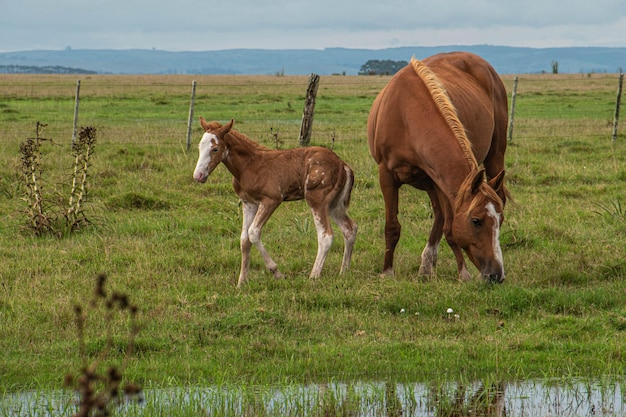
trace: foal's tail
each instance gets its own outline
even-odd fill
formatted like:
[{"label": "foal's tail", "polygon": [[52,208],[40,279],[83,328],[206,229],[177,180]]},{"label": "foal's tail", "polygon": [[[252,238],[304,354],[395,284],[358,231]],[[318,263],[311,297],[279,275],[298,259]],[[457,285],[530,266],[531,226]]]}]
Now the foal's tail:
[{"label": "foal's tail", "polygon": [[354,173],[352,169],[345,163],[343,166],[345,173],[345,179],[343,187],[333,203],[333,205],[336,209],[341,211],[346,212],[349,207],[351,197],[351,193],[354,183]]}]

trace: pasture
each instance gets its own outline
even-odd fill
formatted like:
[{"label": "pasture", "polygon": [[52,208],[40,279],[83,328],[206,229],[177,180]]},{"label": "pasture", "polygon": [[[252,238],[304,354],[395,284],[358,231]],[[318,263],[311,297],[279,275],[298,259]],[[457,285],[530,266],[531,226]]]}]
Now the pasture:
[{"label": "pasture", "polygon": [[[371,103],[389,77],[321,77],[311,144],[329,146],[355,170],[355,182],[349,214],[360,227],[349,273],[338,276],[344,244],[336,225],[335,240],[320,279],[308,279],[317,246],[314,224],[305,202],[282,203],[264,228],[262,240],[287,278],[275,281],[254,247],[248,284],[236,289],[240,260],[239,238],[242,214],[226,168],[219,166],[204,185],[192,181],[201,131],[197,116],[223,122],[235,118],[238,130],[269,147],[296,147],[307,77],[189,76],[89,76],[82,79],[79,125],[97,128],[97,142],[90,172],[86,215],[93,224],[67,237],[35,236],[25,228],[19,144],[35,134],[35,122],[48,123],[41,135],[54,141],[42,144],[43,192],[53,206],[66,195],[72,162],[70,148],[76,78],[63,76],[0,76],[0,375],[0,391],[61,387],[64,375],[81,367],[73,309],[76,303],[85,304],[93,291],[96,274],[107,273],[110,288],[124,292],[139,308],[140,329],[125,378],[152,387],[230,383],[244,385],[347,381],[515,380],[542,377],[596,377],[624,375],[626,348],[626,125],[613,146],[610,139],[617,75],[520,76],[513,138],[506,155],[506,182],[515,202],[507,204],[501,238],[507,280],[501,285],[487,284],[477,277],[470,283],[458,283],[455,258],[443,242],[435,279],[418,276],[419,258],[432,223],[427,194],[404,186],[401,190],[399,219],[404,229],[395,255],[395,277],[382,277],[384,209],[376,167],[367,148],[366,123]],[[86,322],[85,352],[93,359],[104,347],[108,325],[100,316]],[[186,124],[192,80],[197,80],[192,149],[186,150]],[[124,358],[126,322],[113,320],[114,344],[112,362]],[[514,77],[503,77],[509,90]]]}]

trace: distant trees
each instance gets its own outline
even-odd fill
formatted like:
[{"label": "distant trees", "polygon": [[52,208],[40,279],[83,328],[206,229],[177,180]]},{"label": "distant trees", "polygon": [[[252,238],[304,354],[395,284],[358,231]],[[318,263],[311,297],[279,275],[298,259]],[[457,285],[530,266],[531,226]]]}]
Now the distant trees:
[{"label": "distant trees", "polygon": [[558,61],[552,61],[551,66],[553,75],[554,74],[558,74],[559,72],[559,65]]},{"label": "distant trees", "polygon": [[398,61],[390,60],[369,60],[364,64],[362,65],[358,73],[360,75],[392,75],[408,64],[408,62],[403,60]]}]

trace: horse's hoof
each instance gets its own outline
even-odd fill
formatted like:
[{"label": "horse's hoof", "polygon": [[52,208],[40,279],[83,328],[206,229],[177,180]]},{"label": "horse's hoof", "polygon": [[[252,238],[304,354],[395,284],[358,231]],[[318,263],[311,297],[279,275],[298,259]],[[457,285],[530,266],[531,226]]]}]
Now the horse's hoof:
[{"label": "horse's hoof", "polygon": [[381,278],[388,278],[386,277],[392,278],[394,277],[394,273],[393,269],[386,269],[388,270],[384,270],[380,275]]},{"label": "horse's hoof", "polygon": [[472,279],[472,277],[469,271],[465,270],[461,272],[460,272],[458,277],[459,281],[464,282],[470,282]]}]

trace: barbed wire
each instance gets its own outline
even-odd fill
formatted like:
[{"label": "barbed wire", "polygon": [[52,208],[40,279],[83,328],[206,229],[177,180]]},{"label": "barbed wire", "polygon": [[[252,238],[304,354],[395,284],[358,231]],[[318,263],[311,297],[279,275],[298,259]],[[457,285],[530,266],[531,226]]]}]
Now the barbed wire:
[{"label": "barbed wire", "polygon": [[[192,79],[198,78],[194,120],[200,115],[217,120],[226,120],[234,117],[241,130],[254,139],[269,140],[278,133],[287,146],[297,142],[307,81],[307,76],[261,76],[257,77],[217,76],[196,77],[189,75],[180,77],[178,82],[162,82],[168,78],[154,78],[143,76],[142,82],[115,82],[118,78],[103,82],[99,80],[82,80],[79,125],[96,125],[101,133],[101,144],[111,143],[154,144],[178,146],[185,141]],[[571,130],[577,131],[579,135],[593,137],[610,135],[615,107],[619,74],[571,74],[560,76],[545,74],[520,76],[517,91],[515,118],[515,139],[523,140],[524,135],[534,135],[538,137],[557,137],[560,133],[549,128],[544,132],[537,128],[524,132],[524,123],[535,119],[566,120],[569,128],[561,134],[571,136]],[[0,81],[0,121],[0,138],[4,141],[23,140],[24,131],[17,132],[15,126],[31,116],[33,124],[41,120],[49,125],[48,131],[56,137],[71,137],[75,97],[76,81],[68,77],[62,80],[54,79],[54,85],[46,78],[30,78],[21,83],[15,79]],[[312,142],[323,141],[332,135],[333,139],[357,141],[365,140],[367,117],[373,99],[389,80],[387,76],[361,76],[353,77],[331,76],[321,78],[314,120]],[[150,110],[140,114],[131,112],[116,114],[113,121],[110,114],[118,106],[124,109],[116,100],[127,100],[131,97],[143,103],[144,108]],[[112,126],[140,128],[141,137],[119,138],[108,134]],[[353,102],[350,113],[342,110],[337,95]],[[38,112],[32,115],[20,114],[20,109],[33,108],[33,100],[42,102],[34,106]],[[504,76],[503,80],[510,95],[513,82],[513,76]],[[237,97],[249,95],[254,102],[241,102]],[[199,126],[192,126],[193,138],[199,135]],[[595,120],[596,124],[590,127],[590,120]],[[219,97],[219,108],[214,104]],[[98,100],[113,99],[104,103]],[[228,86],[222,83],[228,78]],[[99,112],[109,114],[100,117]],[[577,124],[585,129],[576,129]]]}]

